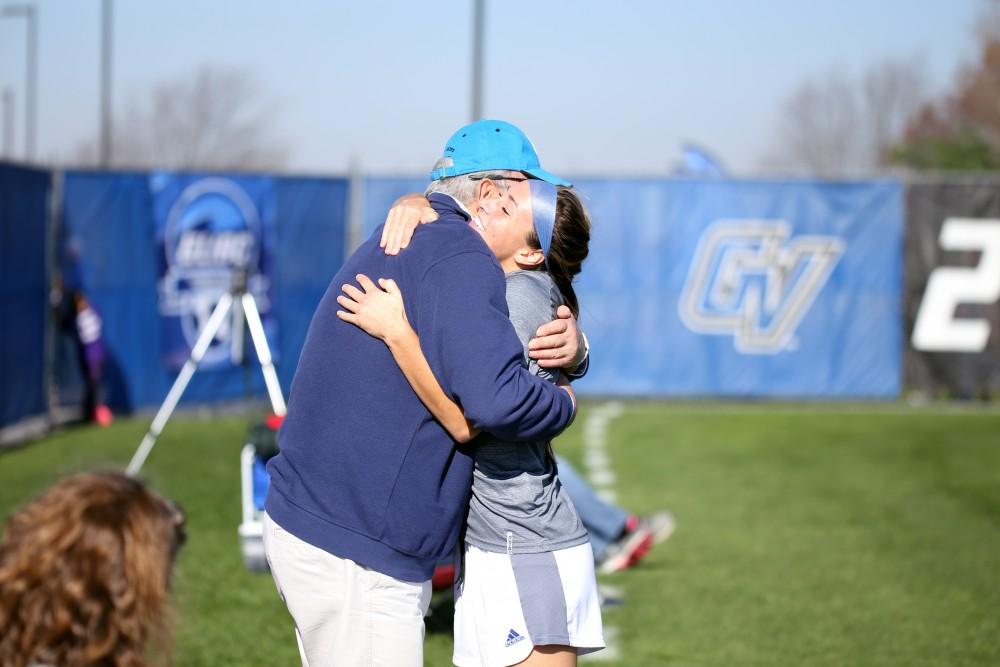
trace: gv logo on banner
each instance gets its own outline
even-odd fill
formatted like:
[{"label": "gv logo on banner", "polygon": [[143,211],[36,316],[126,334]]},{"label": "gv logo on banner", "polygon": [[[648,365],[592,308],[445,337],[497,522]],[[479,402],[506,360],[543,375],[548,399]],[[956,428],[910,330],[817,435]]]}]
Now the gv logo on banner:
[{"label": "gv logo on banner", "polygon": [[956,310],[960,303],[989,305],[1000,299],[1000,220],[950,218],[945,220],[940,232],[939,243],[943,250],[981,253],[977,267],[972,268],[956,267],[938,267],[931,274],[917,315],[911,340],[915,349],[930,352],[954,352],[979,353],[985,351],[991,330],[989,321],[981,318],[956,318]]},{"label": "gv logo on banner", "polygon": [[[231,289],[239,272],[245,272],[248,291],[253,294],[263,315],[269,310],[268,291],[269,279],[262,271],[262,222],[258,207],[244,188],[230,179],[211,177],[196,180],[183,188],[169,206],[164,220],[160,221],[162,247],[165,264],[159,285],[159,308],[161,316],[177,324],[169,325],[165,342],[168,365],[175,366],[183,362],[222,294]],[[234,319],[231,310],[228,319],[204,356],[203,365],[218,365],[238,358],[242,353],[242,323]],[[182,338],[176,336],[178,325]]]},{"label": "gv logo on banner", "polygon": [[834,269],[846,247],[842,239],[830,236],[806,235],[792,237],[791,226],[784,220],[733,219],[718,221],[707,228],[700,239],[678,305],[680,318],[688,328],[699,333],[733,336],[736,350],[749,354],[776,354],[793,346],[795,332]]}]

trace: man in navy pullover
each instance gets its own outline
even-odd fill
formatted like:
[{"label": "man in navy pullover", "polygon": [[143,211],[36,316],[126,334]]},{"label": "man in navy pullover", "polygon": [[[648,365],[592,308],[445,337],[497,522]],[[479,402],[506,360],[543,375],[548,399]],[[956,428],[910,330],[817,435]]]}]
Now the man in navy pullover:
[{"label": "man in navy pullover", "polygon": [[[291,389],[288,413],[279,435],[280,452],[268,465],[271,483],[266,502],[265,545],[275,581],[295,621],[304,665],[351,664],[422,665],[423,616],[428,606],[433,566],[454,550],[467,507],[472,465],[469,451],[459,448],[417,398],[384,343],[336,317],[340,287],[360,274],[394,279],[403,292],[407,315],[437,379],[477,427],[509,440],[544,440],[556,436],[572,421],[575,405],[569,392],[530,375],[523,366],[521,345],[508,318],[503,272],[489,248],[471,227],[469,210],[449,195],[431,194],[429,199],[440,219],[417,230],[404,254],[389,256],[379,247],[380,228],[347,261],[334,278],[313,317]],[[560,184],[564,183],[541,169],[531,144],[516,127],[497,121],[481,121],[458,131],[446,146],[447,168],[433,173],[432,178],[501,170],[520,171]]]}]

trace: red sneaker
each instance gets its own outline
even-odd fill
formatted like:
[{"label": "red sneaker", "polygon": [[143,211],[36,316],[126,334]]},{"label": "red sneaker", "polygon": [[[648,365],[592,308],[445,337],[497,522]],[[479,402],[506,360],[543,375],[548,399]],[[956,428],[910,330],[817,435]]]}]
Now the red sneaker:
[{"label": "red sneaker", "polygon": [[676,526],[674,516],[668,511],[660,511],[646,516],[640,517],[637,528],[643,528],[649,530],[653,536],[654,540],[654,544],[659,544],[671,536]]},{"label": "red sneaker", "polygon": [[110,409],[105,405],[101,404],[96,407],[93,415],[94,421],[102,427],[107,427],[113,422],[113,415]]},{"label": "red sneaker", "polygon": [[654,537],[650,531],[641,527],[635,531],[628,533],[619,540],[608,547],[606,555],[599,565],[599,572],[606,574],[625,570],[637,564],[649,551],[653,543]]}]

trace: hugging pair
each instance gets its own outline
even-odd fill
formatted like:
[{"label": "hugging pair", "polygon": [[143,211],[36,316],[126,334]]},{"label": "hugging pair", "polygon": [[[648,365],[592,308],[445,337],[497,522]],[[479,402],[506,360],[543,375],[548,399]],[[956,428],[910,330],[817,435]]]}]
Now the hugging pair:
[{"label": "hugging pair", "polygon": [[454,133],[432,174],[426,197],[397,203],[386,224],[344,263],[314,314],[292,386],[287,416],[279,435],[280,453],[269,462],[271,484],[266,504],[265,547],[276,585],[294,619],[303,664],[421,665],[423,632],[434,565],[453,551],[461,534],[461,570],[456,583],[455,662],[460,665],[575,664],[577,655],[604,647],[589,537],[558,478],[550,441],[572,421],[576,401],[560,366],[572,377],[586,371],[586,350],[575,320],[577,303],[572,284],[588,251],[590,220],[568,183],[541,169],[531,142],[514,125],[482,120]]}]

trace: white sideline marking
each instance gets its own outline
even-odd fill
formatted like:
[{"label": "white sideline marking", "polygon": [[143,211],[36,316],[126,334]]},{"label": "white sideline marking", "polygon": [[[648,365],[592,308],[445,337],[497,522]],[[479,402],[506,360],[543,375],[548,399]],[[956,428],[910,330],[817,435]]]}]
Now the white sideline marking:
[{"label": "white sideline marking", "polygon": [[595,488],[599,496],[610,503],[614,503],[616,499],[615,489],[616,477],[610,465],[610,459],[606,449],[608,424],[624,412],[624,406],[621,402],[615,401],[600,405],[590,412],[584,425],[583,441],[584,445],[583,461],[586,475]]},{"label": "white sideline marking", "polygon": [[[611,467],[610,458],[607,451],[607,430],[610,422],[624,413],[625,409],[621,402],[613,401],[599,406],[590,411],[584,425],[583,438],[584,449],[583,460],[586,476],[594,487],[599,496],[609,503],[615,503],[616,499],[615,489],[616,477]],[[592,654],[581,656],[580,661],[614,661],[620,659],[618,628],[605,623],[604,628],[605,649]]]}]

